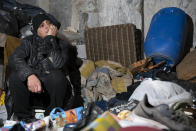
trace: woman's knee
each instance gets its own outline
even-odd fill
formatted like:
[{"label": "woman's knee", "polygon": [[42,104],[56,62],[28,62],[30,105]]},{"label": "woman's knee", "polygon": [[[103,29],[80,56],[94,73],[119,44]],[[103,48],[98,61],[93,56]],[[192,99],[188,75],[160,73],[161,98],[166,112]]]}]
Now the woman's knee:
[{"label": "woman's knee", "polygon": [[67,79],[65,75],[62,71],[56,70],[58,71],[52,71],[49,76],[50,78],[48,79],[53,79],[51,80],[55,83],[62,83],[67,82]]},{"label": "woman's knee", "polygon": [[43,77],[43,82],[47,89],[48,87],[51,88],[49,87],[54,88],[55,86],[55,89],[59,89],[57,88],[61,89],[62,87],[62,90],[66,89],[69,84],[69,82],[64,73],[60,71],[52,71],[51,73],[44,78]]}]

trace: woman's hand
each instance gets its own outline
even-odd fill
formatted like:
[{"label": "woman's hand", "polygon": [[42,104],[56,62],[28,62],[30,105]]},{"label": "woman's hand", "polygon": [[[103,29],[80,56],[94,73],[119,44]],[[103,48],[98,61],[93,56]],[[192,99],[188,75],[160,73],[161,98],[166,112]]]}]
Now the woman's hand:
[{"label": "woman's hand", "polygon": [[52,24],[50,24],[49,28],[48,35],[56,36],[58,31],[57,27]]},{"label": "woman's hand", "polygon": [[41,93],[42,90],[41,83],[37,76],[33,74],[29,76],[27,80],[27,84],[29,91],[33,92],[34,93]]}]

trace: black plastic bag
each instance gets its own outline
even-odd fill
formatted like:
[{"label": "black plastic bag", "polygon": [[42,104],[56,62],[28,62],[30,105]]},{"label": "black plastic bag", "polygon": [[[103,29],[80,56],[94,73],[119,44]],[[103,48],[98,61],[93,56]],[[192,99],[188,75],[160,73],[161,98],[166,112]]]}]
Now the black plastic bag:
[{"label": "black plastic bag", "polygon": [[3,33],[10,35],[17,36],[19,32],[18,27],[18,23],[16,18],[13,13],[3,10],[0,9],[0,19],[1,17],[0,22],[0,32]]},{"label": "black plastic bag", "polygon": [[17,2],[15,1],[17,0],[1,0],[1,7],[4,9],[13,10],[17,8],[21,8],[21,4]]},{"label": "black plastic bag", "polygon": [[15,10],[13,11],[12,11],[18,22],[18,26],[19,30],[23,27],[27,25],[31,22],[31,17],[26,14],[23,10]]},{"label": "black plastic bag", "polygon": [[46,13],[44,10],[38,7],[27,4],[22,4],[21,8],[23,12],[27,14],[28,16],[32,18],[38,14],[42,13]]},{"label": "black plastic bag", "polygon": [[15,0],[4,0],[0,3],[2,3],[2,8],[10,11],[16,11],[16,10],[24,13],[28,15],[27,16],[32,18],[36,15],[40,13],[46,13],[44,10],[36,6],[31,5],[27,4],[22,4],[18,2]]},{"label": "black plastic bag", "polygon": [[17,24],[18,31],[19,30],[23,27],[31,23],[32,18],[36,15],[42,13],[47,13],[44,10],[39,7],[27,4],[22,4],[18,2],[15,1],[17,0],[2,0],[4,1],[0,1],[0,8],[2,8],[2,9],[7,11],[13,14],[15,17],[18,23],[17,22],[18,26]]}]

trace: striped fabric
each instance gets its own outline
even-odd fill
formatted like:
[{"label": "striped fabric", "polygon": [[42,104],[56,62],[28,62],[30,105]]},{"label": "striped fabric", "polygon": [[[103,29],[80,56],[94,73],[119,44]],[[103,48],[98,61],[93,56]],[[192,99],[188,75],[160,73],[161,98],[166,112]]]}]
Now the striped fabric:
[{"label": "striped fabric", "polygon": [[141,49],[141,37],[138,37],[137,32],[135,25],[131,24],[121,24],[123,25],[119,25],[107,26],[103,27],[89,28],[85,30],[85,39],[86,47],[87,59],[94,60],[92,61],[103,60],[109,60],[114,61],[120,63],[124,66],[128,67],[131,64],[135,62],[139,59],[140,59]]}]

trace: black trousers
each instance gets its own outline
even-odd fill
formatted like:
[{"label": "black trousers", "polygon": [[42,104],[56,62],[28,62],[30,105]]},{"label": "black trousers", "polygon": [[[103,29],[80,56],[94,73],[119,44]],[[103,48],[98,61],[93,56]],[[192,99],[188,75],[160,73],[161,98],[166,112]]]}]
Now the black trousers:
[{"label": "black trousers", "polygon": [[46,75],[38,76],[41,82],[42,88],[44,93],[39,94],[37,93],[33,93],[29,91],[27,85],[27,81],[21,81],[18,76],[16,72],[12,72],[9,78],[9,86],[11,93],[13,96],[14,103],[13,107],[13,111],[16,116],[17,116],[19,120],[33,117],[34,115],[32,111],[32,98],[38,98],[42,99],[40,101],[44,102],[45,104],[48,103],[48,105],[46,109],[45,115],[48,115],[53,108],[56,107],[63,107],[66,100],[70,94],[70,89],[67,88],[71,88],[70,84],[66,77],[64,73],[58,70],[56,71],[51,71],[51,73]]}]

